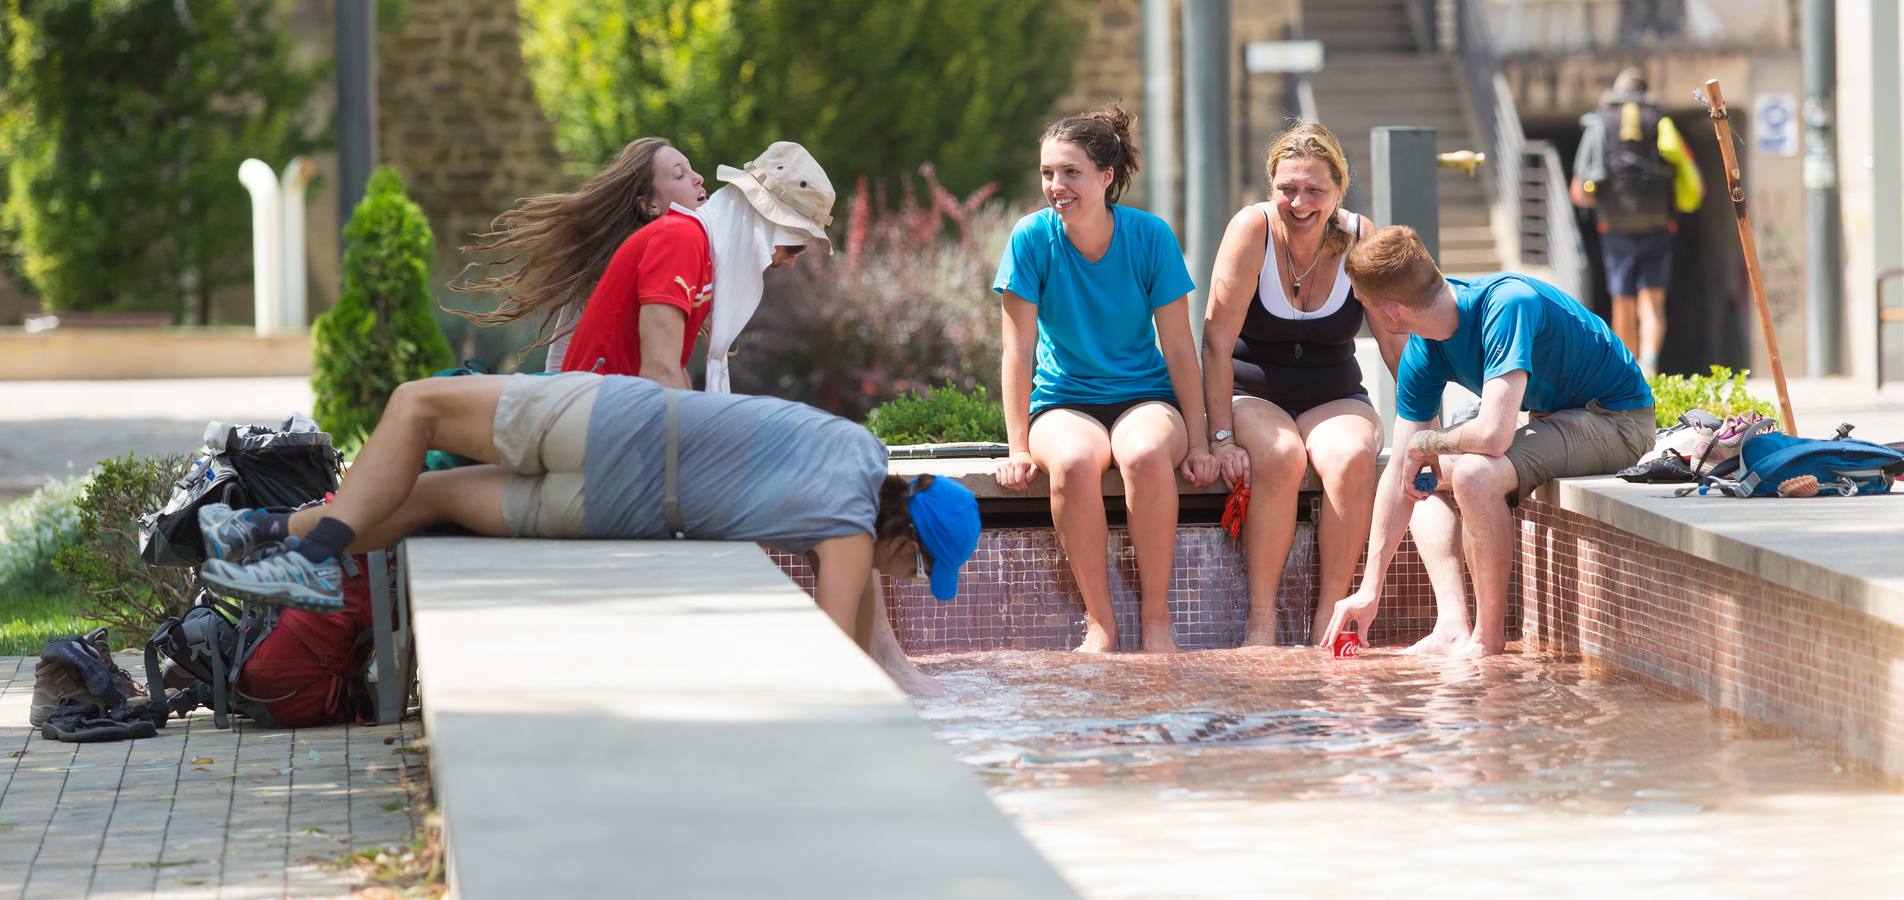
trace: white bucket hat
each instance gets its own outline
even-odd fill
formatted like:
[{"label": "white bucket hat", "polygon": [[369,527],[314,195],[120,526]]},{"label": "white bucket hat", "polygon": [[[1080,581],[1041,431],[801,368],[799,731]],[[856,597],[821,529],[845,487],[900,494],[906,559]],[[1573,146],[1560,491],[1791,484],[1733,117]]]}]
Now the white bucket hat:
[{"label": "white bucket hat", "polygon": [[832,247],[825,230],[833,221],[831,210],[837,196],[827,175],[804,147],[797,142],[774,142],[761,155],[740,170],[724,165],[717,166],[717,179],[738,186],[751,204],[768,220],[776,225],[799,232],[824,246],[830,255]]}]

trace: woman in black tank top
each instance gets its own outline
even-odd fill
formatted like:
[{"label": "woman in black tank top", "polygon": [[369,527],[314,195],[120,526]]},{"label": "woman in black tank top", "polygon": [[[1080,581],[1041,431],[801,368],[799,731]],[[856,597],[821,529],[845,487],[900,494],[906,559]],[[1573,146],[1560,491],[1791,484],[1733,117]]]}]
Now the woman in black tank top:
[{"label": "woman in black tank top", "polygon": [[[1312,640],[1325,632],[1337,600],[1347,595],[1358,554],[1368,539],[1382,431],[1363,381],[1354,343],[1366,320],[1343,271],[1343,261],[1356,239],[1374,229],[1364,218],[1340,209],[1348,184],[1348,166],[1335,136],[1320,124],[1303,122],[1284,133],[1268,152],[1265,169],[1271,183],[1270,200],[1238,211],[1226,230],[1211,278],[1211,299],[1204,328],[1203,369],[1212,445],[1228,485],[1248,484],[1250,491],[1243,541],[1252,606],[1244,644],[1274,642],[1276,594],[1295,531],[1298,490],[1307,469],[1313,466],[1324,487],[1318,534],[1320,565]],[[1407,338],[1367,321],[1392,375]]]}]

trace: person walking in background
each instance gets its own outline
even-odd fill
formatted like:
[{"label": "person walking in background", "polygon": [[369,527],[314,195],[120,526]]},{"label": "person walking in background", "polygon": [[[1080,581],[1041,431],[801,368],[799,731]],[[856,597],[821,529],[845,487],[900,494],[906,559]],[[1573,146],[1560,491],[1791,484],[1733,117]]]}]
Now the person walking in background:
[{"label": "person walking in background", "polygon": [[[1515,528],[1511,508],[1536,487],[1552,478],[1612,473],[1633,463],[1655,443],[1653,396],[1633,357],[1599,318],[1555,286],[1523,275],[1503,273],[1468,279],[1443,278],[1413,228],[1389,225],[1361,242],[1349,252],[1346,270],[1371,320],[1394,332],[1411,334],[1398,365],[1394,450],[1378,484],[1362,582],[1355,594],[1336,604],[1323,644],[1327,645],[1352,621],[1365,639],[1377,612],[1386,571],[1407,526],[1425,563],[1437,602],[1436,626],[1413,650],[1467,656],[1501,653]],[[1433,427],[1450,380],[1481,396],[1476,418],[1444,429]],[[1470,630],[1459,562],[1464,559],[1476,593],[1476,617]],[[1425,469],[1452,492],[1425,490],[1414,481]]]},{"label": "person walking in background", "polygon": [[[1217,254],[1203,334],[1203,373],[1213,452],[1227,486],[1249,488],[1242,536],[1251,604],[1244,645],[1274,644],[1276,595],[1295,532],[1299,486],[1312,465],[1324,488],[1318,536],[1320,558],[1317,605],[1310,638],[1318,639],[1328,625],[1336,599],[1347,594],[1356,559],[1368,536],[1382,430],[1363,380],[1354,344],[1366,318],[1342,266],[1353,243],[1375,230],[1365,218],[1340,208],[1350,181],[1348,166],[1335,135],[1318,123],[1302,122],[1287,130],[1268,151],[1264,168],[1271,185],[1269,201],[1244,207],[1231,220]],[[1386,364],[1392,373],[1407,338],[1369,322]]]},{"label": "person walking in background", "polygon": [[1594,112],[1582,117],[1583,132],[1569,192],[1576,207],[1596,209],[1608,292],[1612,297],[1612,328],[1649,377],[1658,373],[1658,357],[1666,327],[1664,304],[1671,277],[1676,214],[1695,212],[1703,201],[1704,184],[1690,153],[1672,121],[1650,95],[1644,75],[1638,68],[1623,69]]},{"label": "person walking in background", "polygon": [[1186,296],[1194,286],[1169,224],[1155,216],[1117,203],[1140,165],[1128,113],[1114,105],[1052,123],[1041,136],[1040,171],[1045,207],[1015,224],[992,288],[1003,297],[1002,391],[1010,454],[996,464],[995,478],[1005,489],[1024,490],[1040,468],[1048,474],[1053,521],[1083,599],[1087,627],[1080,650],[1098,652],[1116,649],[1118,634],[1111,599],[1106,550],[1108,528],[1101,477],[1115,463],[1123,477],[1129,534],[1139,570],[1141,645],[1147,652],[1175,650],[1168,598],[1178,515],[1177,468],[1191,484],[1209,483],[1218,472],[1208,448],[1202,391]]}]

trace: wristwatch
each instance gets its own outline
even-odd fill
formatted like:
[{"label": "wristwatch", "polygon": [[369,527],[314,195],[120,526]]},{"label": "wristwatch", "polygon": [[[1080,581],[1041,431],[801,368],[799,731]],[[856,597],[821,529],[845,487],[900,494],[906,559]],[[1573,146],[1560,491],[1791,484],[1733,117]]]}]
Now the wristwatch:
[{"label": "wristwatch", "polygon": [[1235,433],[1230,429],[1217,429],[1212,435],[1212,443],[1219,443],[1233,439]]}]

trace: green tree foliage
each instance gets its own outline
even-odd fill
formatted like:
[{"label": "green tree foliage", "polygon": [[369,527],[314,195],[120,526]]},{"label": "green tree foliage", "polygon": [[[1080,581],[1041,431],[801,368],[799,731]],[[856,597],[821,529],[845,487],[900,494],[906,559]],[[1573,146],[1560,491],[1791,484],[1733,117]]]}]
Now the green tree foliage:
[{"label": "green tree foliage", "polygon": [[451,364],[452,350],[432,314],[434,302],[428,283],[434,257],[432,232],[420,207],[406,195],[402,178],[387,165],[374,172],[344,232],[347,243],[338,303],[315,321],[313,328],[313,383],[316,419],[341,448],[355,448],[375,425],[398,384],[428,375]]},{"label": "green tree foliage", "polygon": [[10,234],[23,273],[52,310],[178,309],[187,297],[199,322],[208,315],[213,290],[249,278],[250,201],[235,177],[239,162],[254,156],[279,166],[316,143],[301,118],[322,68],[294,64],[276,1],[263,0],[0,0],[0,159],[7,181],[0,233]]},{"label": "green tree foliage", "polygon": [[537,97],[555,124],[557,141],[569,158],[592,167],[608,162],[634,137],[651,134],[670,138],[706,174],[718,163],[740,165],[775,140],[797,140],[809,148],[842,190],[864,174],[883,181],[932,160],[946,186],[960,194],[1006,178],[1022,178],[1035,164],[1035,131],[1070,82],[1073,59],[1084,30],[1077,0],[881,0],[875,4],[833,0],[522,0],[523,49]]}]

